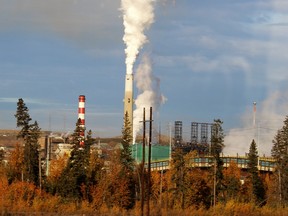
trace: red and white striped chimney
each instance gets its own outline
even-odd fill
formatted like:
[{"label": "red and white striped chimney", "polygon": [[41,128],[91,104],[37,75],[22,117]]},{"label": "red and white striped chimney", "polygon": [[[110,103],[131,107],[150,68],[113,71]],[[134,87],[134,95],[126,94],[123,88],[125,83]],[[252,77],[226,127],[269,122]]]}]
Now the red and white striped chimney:
[{"label": "red and white striped chimney", "polygon": [[78,115],[78,119],[80,119],[80,125],[79,125],[82,129],[80,133],[80,135],[82,139],[80,141],[80,146],[84,146],[85,130],[85,97],[84,95],[80,95],[79,98]]}]

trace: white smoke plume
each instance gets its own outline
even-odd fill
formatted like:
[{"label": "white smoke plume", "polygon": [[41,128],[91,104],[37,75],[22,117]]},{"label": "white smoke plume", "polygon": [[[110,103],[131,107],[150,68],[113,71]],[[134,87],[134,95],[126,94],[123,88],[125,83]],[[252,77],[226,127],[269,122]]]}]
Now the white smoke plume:
[{"label": "white smoke plume", "polygon": [[148,120],[150,115],[149,111],[151,106],[153,113],[156,113],[160,106],[160,105],[164,104],[167,99],[161,94],[160,87],[160,79],[154,76],[152,72],[151,61],[147,55],[144,55],[142,60],[140,64],[137,69],[135,76],[135,80],[138,91],[138,96],[135,102],[136,108],[133,113],[133,143],[135,143],[136,136],[142,127],[143,123],[139,122],[143,120],[143,108],[145,108],[145,119]]},{"label": "white smoke plume", "polygon": [[256,127],[253,127],[253,105],[251,101],[251,106],[246,112],[243,117],[243,128],[238,128],[232,129],[226,134],[225,141],[225,147],[223,151],[225,155],[237,155],[235,154],[243,155],[249,152],[249,148],[252,141],[254,139],[257,145],[258,153],[261,157],[262,155],[269,156],[271,152],[272,146],[272,142],[278,130],[283,126],[283,122],[287,114],[288,106],[288,102],[287,98],[288,92],[281,92],[277,91],[270,94],[268,98],[264,101],[257,103],[256,120]]},{"label": "white smoke plume", "polygon": [[123,13],[124,34],[123,39],[126,45],[125,53],[126,55],[126,74],[133,74],[133,66],[136,60],[136,58],[139,53],[139,51],[148,40],[144,33],[145,30],[149,28],[154,21],[154,9],[153,4],[155,0],[121,0],[121,9]]}]

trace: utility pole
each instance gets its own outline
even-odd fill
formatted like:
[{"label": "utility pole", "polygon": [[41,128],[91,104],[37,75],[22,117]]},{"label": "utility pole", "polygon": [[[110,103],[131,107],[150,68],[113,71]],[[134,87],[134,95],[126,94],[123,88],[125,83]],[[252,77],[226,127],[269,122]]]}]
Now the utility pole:
[{"label": "utility pole", "polygon": [[215,209],[216,203],[216,182],[217,184],[216,179],[216,160],[214,156],[214,177],[213,181],[214,179],[213,184],[213,206]]},{"label": "utility pole", "polygon": [[172,157],[172,143],[171,132],[172,134],[171,130],[172,126],[170,121],[169,123],[169,161],[171,161]]},{"label": "utility pole", "polygon": [[[142,157],[142,166],[141,185],[141,216],[145,215],[144,214],[144,210],[145,192],[145,185],[146,187],[145,181],[145,177],[144,179],[145,173],[145,143],[146,137],[145,139],[146,129],[145,110],[145,108],[143,108],[143,130]],[[147,188],[148,186],[147,195],[147,216],[151,215],[150,214],[150,190],[151,170],[151,151],[152,131],[152,107],[150,107],[150,120],[148,120],[150,123],[149,134],[148,153],[148,166],[147,171],[148,169],[148,173]]]},{"label": "utility pole", "polygon": [[149,124],[150,122],[149,126],[150,124],[149,131],[149,135],[148,152],[148,185],[147,183],[148,189],[147,206],[147,216],[151,215],[150,214],[150,192],[151,188],[150,184],[151,172],[151,148],[152,132],[152,107],[150,107],[150,117]]},{"label": "utility pole", "polygon": [[41,161],[41,154],[40,150],[37,151],[39,152],[38,155],[39,153],[38,158],[38,164],[39,168],[38,166],[39,170],[39,180],[40,194],[42,193],[42,168],[41,164],[42,166]]},{"label": "utility pole", "polygon": [[142,146],[142,165],[141,182],[141,216],[145,215],[144,214],[144,207],[145,191],[145,184],[144,180],[145,166],[145,135],[146,131],[144,130],[146,130],[145,125],[145,108],[143,108],[143,129]]},{"label": "utility pole", "polygon": [[163,182],[162,184],[163,174],[163,169],[161,169],[160,178],[160,203],[159,204],[161,209],[162,207],[162,186]]}]

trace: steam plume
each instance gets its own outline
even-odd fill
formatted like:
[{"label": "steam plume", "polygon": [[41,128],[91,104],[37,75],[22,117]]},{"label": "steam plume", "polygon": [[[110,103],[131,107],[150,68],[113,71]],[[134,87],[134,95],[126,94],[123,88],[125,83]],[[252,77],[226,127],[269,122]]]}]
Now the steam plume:
[{"label": "steam plume", "polygon": [[247,110],[243,117],[243,127],[239,128],[231,129],[227,134],[225,138],[225,143],[224,154],[234,155],[237,153],[243,155],[248,152],[252,139],[255,139],[257,146],[259,155],[261,156],[264,155],[269,156],[271,151],[272,146],[272,142],[278,130],[283,126],[283,122],[288,109],[287,96],[287,91],[282,92],[277,91],[270,94],[267,99],[259,103],[259,105],[257,108],[257,115],[256,128],[253,127],[252,122],[252,106]]},{"label": "steam plume", "polygon": [[145,36],[144,31],[150,27],[154,20],[154,9],[153,4],[154,0],[121,0],[121,9],[123,13],[124,34],[123,39],[126,45],[125,53],[126,55],[126,74],[133,74],[133,66],[139,51],[147,41],[147,37]]},{"label": "steam plume", "polygon": [[136,108],[133,113],[134,118],[133,119],[133,143],[135,143],[135,139],[137,134],[142,127],[142,123],[139,122],[143,120],[143,109],[145,106],[146,114],[145,119],[149,119],[149,108],[153,106],[153,113],[155,113],[162,104],[164,104],[167,99],[161,94],[160,87],[160,82],[159,78],[155,77],[152,72],[151,62],[148,56],[144,55],[141,63],[137,69],[135,76],[135,80],[138,91],[138,96],[135,102]]}]

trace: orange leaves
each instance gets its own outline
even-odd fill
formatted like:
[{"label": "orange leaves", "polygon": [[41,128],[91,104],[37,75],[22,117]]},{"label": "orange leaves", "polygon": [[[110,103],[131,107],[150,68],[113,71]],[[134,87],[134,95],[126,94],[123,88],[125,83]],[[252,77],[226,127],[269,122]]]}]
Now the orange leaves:
[{"label": "orange leaves", "polygon": [[34,197],[40,194],[39,192],[33,184],[25,182],[23,182],[17,181],[12,183],[12,184],[8,186],[6,182],[2,182],[0,190],[1,192],[1,197],[0,202],[1,200],[1,206],[6,206],[16,211],[26,209],[24,208],[29,208],[33,203],[33,201]]},{"label": "orange leaves", "polygon": [[236,162],[232,161],[231,161],[228,168],[223,170],[223,175],[226,177],[232,177],[236,178],[240,180],[241,175],[241,171],[238,167]]},{"label": "orange leaves", "polygon": [[131,190],[131,182],[134,188],[133,177],[133,173],[130,173],[131,171],[123,169],[123,168],[119,162],[120,151],[116,151],[110,155],[110,162],[103,167],[103,164],[97,159],[98,166],[102,167],[102,169],[95,169],[96,172],[98,172],[96,184],[91,186],[90,186],[89,190],[92,198],[92,204],[97,210],[102,209],[106,206],[109,208],[126,208],[131,205],[132,200],[131,199],[132,195]]},{"label": "orange leaves", "polygon": [[24,158],[24,153],[23,148],[19,145],[21,144],[17,143],[14,150],[11,153],[8,158],[8,174],[10,181],[19,180],[19,181],[21,180],[24,166],[23,162]]},{"label": "orange leaves", "polygon": [[151,189],[152,199],[157,200],[159,199],[162,194],[163,188],[163,173],[162,173],[155,171],[153,172],[151,172]]},{"label": "orange leaves", "polygon": [[51,160],[49,163],[49,174],[47,178],[48,181],[51,181],[56,183],[56,181],[58,181],[64,168],[65,168],[68,158],[68,156],[67,155],[63,155],[57,159]]},{"label": "orange leaves", "polygon": [[199,208],[201,207],[208,208],[210,204],[210,199],[211,189],[208,185],[206,180],[207,178],[207,173],[204,172],[200,170],[195,169],[187,174],[185,178],[186,188],[187,188],[186,195],[185,206],[187,207],[192,206],[198,209]]}]

